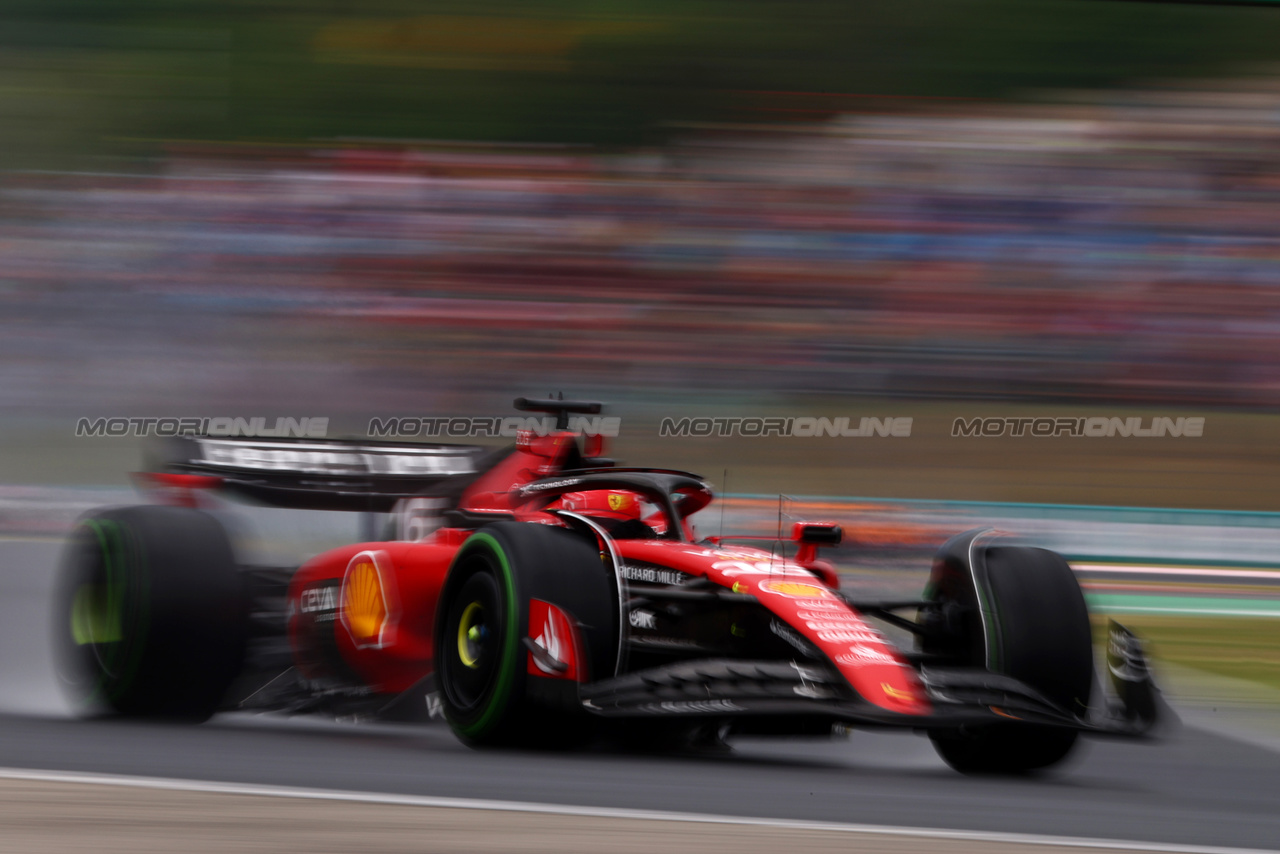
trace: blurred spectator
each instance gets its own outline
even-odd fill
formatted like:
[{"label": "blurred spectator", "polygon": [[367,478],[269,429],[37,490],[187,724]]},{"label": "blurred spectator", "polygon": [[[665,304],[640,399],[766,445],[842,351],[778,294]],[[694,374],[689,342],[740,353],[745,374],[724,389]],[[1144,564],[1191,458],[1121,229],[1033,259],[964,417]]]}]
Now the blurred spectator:
[{"label": "blurred spectator", "polygon": [[406,411],[404,395],[589,385],[622,389],[995,397],[1273,407],[1280,389],[1280,78],[1174,90],[1062,96],[1052,105],[957,104],[927,113],[848,114],[825,124],[770,131],[707,130],[665,150],[608,156],[583,149],[365,144],[285,150],[179,146],[138,174],[9,173],[0,190],[0,394],[13,408],[40,412],[124,400],[159,401],[174,389],[195,387],[247,403],[277,400],[271,383],[252,379],[264,363],[283,364],[351,410]]}]

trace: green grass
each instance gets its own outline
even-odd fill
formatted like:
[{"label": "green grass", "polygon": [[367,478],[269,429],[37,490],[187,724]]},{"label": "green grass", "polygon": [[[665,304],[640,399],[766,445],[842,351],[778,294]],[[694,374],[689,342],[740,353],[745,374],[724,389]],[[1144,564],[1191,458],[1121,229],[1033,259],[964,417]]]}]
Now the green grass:
[{"label": "green grass", "polygon": [[[1256,618],[1182,617],[1144,615],[1121,615],[1116,619],[1146,640],[1149,654],[1156,662],[1165,661],[1219,675],[1253,682],[1275,689],[1280,689],[1280,619]],[[1095,634],[1099,643],[1105,640],[1105,618],[1095,618]]]}]

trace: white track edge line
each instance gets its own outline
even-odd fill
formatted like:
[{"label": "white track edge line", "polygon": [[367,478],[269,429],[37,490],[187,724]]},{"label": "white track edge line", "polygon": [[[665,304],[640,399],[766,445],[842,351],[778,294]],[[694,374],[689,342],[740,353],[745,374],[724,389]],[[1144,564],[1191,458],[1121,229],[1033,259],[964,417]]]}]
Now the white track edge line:
[{"label": "white track edge line", "polygon": [[1158,843],[1123,840],[1030,834],[796,820],[569,805],[293,787],[84,772],[66,772],[0,767],[0,780],[99,785],[216,794],[239,795],[470,810],[482,810],[563,816],[764,827],[781,829],[857,833],[882,836],[1099,849],[1109,849],[1176,854],[1278,854],[1277,850]]}]

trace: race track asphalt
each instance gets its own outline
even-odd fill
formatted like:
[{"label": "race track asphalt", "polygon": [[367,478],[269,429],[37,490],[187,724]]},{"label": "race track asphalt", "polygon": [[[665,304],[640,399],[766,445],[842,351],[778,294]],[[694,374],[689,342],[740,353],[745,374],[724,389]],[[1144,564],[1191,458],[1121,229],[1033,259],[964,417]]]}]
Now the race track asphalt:
[{"label": "race track asphalt", "polygon": [[1160,743],[1090,741],[1065,767],[1042,777],[1022,780],[965,778],[944,767],[924,738],[904,733],[858,733],[841,741],[741,740],[730,754],[706,756],[663,756],[605,753],[561,754],[467,749],[442,726],[379,726],[239,714],[221,716],[202,726],[72,719],[55,683],[48,654],[50,591],[59,544],[49,539],[0,539],[0,767],[94,772],[410,794],[810,820],[1089,837],[1193,845],[1280,849],[1280,753],[1190,724]]}]

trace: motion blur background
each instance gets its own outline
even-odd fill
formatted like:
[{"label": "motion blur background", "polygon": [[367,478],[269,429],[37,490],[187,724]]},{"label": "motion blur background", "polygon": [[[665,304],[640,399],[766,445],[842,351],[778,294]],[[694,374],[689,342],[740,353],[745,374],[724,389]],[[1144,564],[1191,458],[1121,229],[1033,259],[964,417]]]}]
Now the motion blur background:
[{"label": "motion blur background", "polygon": [[[882,548],[873,567],[848,550],[844,567],[864,584],[914,588],[931,550],[955,525],[993,516],[1030,526],[1075,557],[1234,562],[1246,573],[1135,587],[1130,576],[1101,575],[1089,594],[1248,599],[1244,617],[1221,605],[1159,606],[1141,623],[1164,660],[1218,675],[1205,696],[1280,697],[1280,576],[1273,573],[1280,512],[1280,6],[1184,5],[1093,0],[732,0],[470,0],[0,0],[0,534],[48,536],[122,486],[140,461],[135,439],[74,437],[77,419],[116,416],[330,417],[330,435],[364,435],[371,416],[508,415],[511,397],[556,392],[606,401],[623,422],[614,454],[630,463],[690,467],[737,495],[732,513],[770,518],[776,493],[841,498],[805,506],[861,518],[861,544]],[[660,418],[694,416],[913,417],[910,438],[660,438]],[[955,417],[1205,417],[1201,438],[952,438]],[[1117,511],[982,510],[956,500],[1249,511],[1181,516]],[[848,496],[952,501],[943,507],[849,501]],[[893,575],[910,558],[917,575]]]},{"label": "motion blur background", "polygon": [[[5,0],[0,6],[0,411],[5,481],[122,482],[138,451],[128,440],[73,440],[75,419],[108,415],[330,416],[334,432],[362,434],[371,415],[505,414],[511,396],[556,390],[608,400],[625,421],[618,454],[634,461],[739,469],[739,488],[764,491],[1277,509],[1280,466],[1271,417],[1280,387],[1280,219],[1280,9],[1077,0],[904,0],[900,2],[469,2],[273,0]],[[911,442],[657,442],[657,418],[688,413],[915,416]],[[1201,441],[963,443],[948,436],[952,418],[979,414],[1208,415]]]}]

